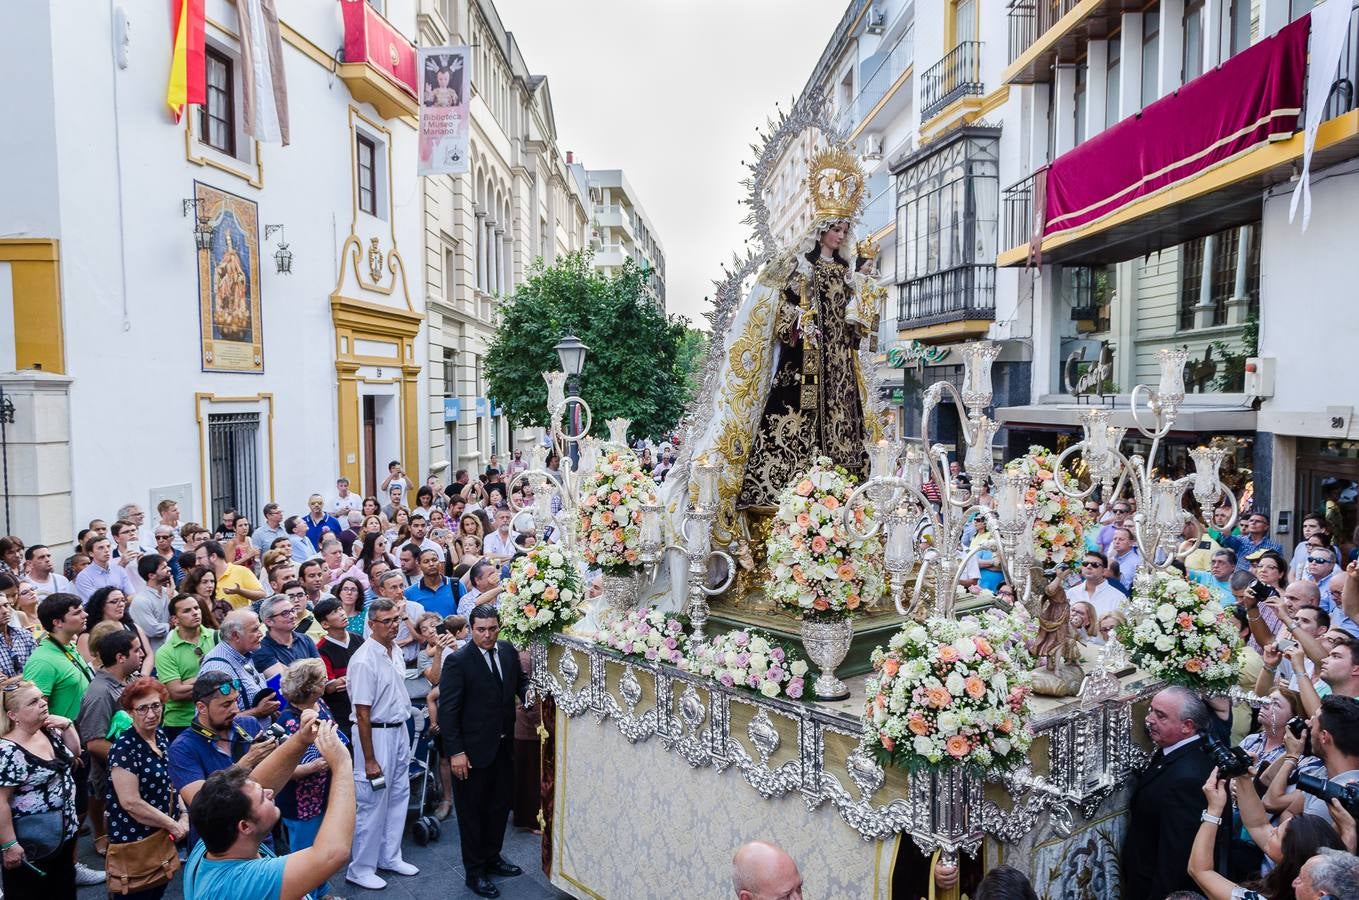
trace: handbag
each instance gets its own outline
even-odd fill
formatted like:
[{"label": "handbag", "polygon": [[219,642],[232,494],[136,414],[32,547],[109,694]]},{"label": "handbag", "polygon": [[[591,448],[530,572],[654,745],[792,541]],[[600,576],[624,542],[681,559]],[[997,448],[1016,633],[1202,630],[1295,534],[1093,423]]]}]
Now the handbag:
[{"label": "handbag", "polygon": [[169,883],[181,867],[175,843],[169,832],[164,829],[158,829],[149,836],[137,841],[126,843],[109,843],[105,860],[108,892],[112,894],[127,894],[156,888]]},{"label": "handbag", "polygon": [[28,859],[36,862],[46,859],[54,855],[64,842],[65,838],[64,816],[62,810],[52,810],[14,818],[13,822],[15,837]]}]

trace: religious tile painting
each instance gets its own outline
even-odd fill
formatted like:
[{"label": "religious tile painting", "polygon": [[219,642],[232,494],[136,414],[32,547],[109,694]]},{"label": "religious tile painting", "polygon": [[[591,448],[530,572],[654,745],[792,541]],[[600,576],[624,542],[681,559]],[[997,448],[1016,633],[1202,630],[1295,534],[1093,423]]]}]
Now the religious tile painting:
[{"label": "religious tile painting", "polygon": [[196,181],[194,197],[199,200],[198,215],[206,220],[212,236],[209,248],[198,253],[199,314],[202,352],[202,370],[259,374],[264,373],[260,278],[258,207],[257,203]]}]

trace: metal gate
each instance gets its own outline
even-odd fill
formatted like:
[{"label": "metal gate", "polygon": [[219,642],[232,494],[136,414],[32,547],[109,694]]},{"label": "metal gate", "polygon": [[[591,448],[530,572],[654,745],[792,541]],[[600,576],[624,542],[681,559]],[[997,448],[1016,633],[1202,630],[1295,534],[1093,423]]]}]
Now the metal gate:
[{"label": "metal gate", "polygon": [[208,415],[210,488],[211,492],[211,523],[220,522],[222,514],[226,509],[234,509],[254,521],[258,511],[258,442],[260,418],[258,413],[227,413]]}]

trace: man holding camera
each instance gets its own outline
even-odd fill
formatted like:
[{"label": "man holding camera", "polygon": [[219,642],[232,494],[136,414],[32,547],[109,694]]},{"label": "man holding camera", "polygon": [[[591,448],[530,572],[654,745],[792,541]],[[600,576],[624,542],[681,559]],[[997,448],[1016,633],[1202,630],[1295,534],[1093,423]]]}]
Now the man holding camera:
[{"label": "man holding camera", "polygon": [[1212,758],[1204,751],[1203,738],[1210,730],[1212,713],[1200,696],[1182,686],[1167,687],[1153,697],[1145,722],[1146,731],[1156,749],[1146,770],[1140,775],[1130,805],[1130,818],[1122,855],[1125,900],[1147,900],[1164,897],[1173,891],[1195,889],[1187,868],[1190,849],[1206,804],[1200,788],[1213,768]]},{"label": "man holding camera", "polygon": [[[190,809],[190,821],[202,841],[193,848],[184,871],[185,900],[229,900],[265,897],[300,897],[319,887],[344,864],[356,821],[350,758],[332,723],[319,721],[312,710],[304,711],[299,729],[276,749],[271,741],[269,756],[251,771],[236,766],[210,774],[204,782]],[[290,779],[307,746],[314,742],[332,773],[326,810],[312,846],[278,858],[266,846],[267,837],[280,818],[272,797]]]},{"label": "man holding camera", "polygon": [[1298,767],[1306,745],[1306,734],[1310,733],[1312,753],[1324,764],[1325,776],[1304,774],[1299,777],[1299,789],[1283,799],[1286,805],[1282,808],[1293,815],[1310,814],[1332,821],[1328,801],[1344,793],[1344,786],[1359,782],[1359,700],[1333,694],[1322,699],[1319,710],[1310,719],[1307,732],[1300,736],[1290,729],[1284,732],[1285,754],[1278,763],[1265,798],[1266,807],[1272,807]]},{"label": "man holding camera", "polygon": [[411,746],[406,723],[411,714],[411,699],[405,685],[405,660],[396,640],[402,620],[394,602],[384,597],[373,601],[366,610],[370,635],[350,659],[346,677],[354,718],[354,772],[358,820],[346,880],[367,890],[380,890],[387,884],[376,872],[380,869],[408,876],[418,875],[420,869],[401,858],[401,843],[410,791],[409,773]]}]

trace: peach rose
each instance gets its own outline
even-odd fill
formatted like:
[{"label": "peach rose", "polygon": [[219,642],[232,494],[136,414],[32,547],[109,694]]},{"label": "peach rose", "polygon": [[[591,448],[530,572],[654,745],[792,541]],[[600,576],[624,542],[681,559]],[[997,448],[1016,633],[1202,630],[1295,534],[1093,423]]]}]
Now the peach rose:
[{"label": "peach rose", "polygon": [[1185,664],[1185,669],[1189,672],[1194,673],[1198,673],[1202,671],[1204,667],[1204,664],[1202,660],[1198,658],[1190,658]]},{"label": "peach rose", "polygon": [[799,482],[794,491],[799,495],[805,497],[810,496],[814,488],[814,486],[810,479],[804,479]]},{"label": "peach rose", "polygon": [[986,657],[991,656],[994,652],[994,648],[985,637],[978,636],[974,638],[974,644],[979,655]]},{"label": "peach rose", "polygon": [[1013,729],[1013,720],[1007,717],[1002,719],[996,727],[999,732],[1006,734],[1010,734]]},{"label": "peach rose", "polygon": [[977,676],[969,676],[965,681],[965,689],[967,694],[974,699],[980,699],[986,693],[986,687],[984,682]]},{"label": "peach rose", "polygon": [[944,687],[930,687],[926,689],[926,697],[929,705],[936,708],[942,708],[948,706],[952,701],[952,697]]},{"label": "peach rose", "polygon": [[796,522],[800,527],[807,528],[811,523],[811,518],[809,514],[805,512],[797,514]]},{"label": "peach rose", "polygon": [[536,614],[537,610],[535,605],[531,604],[528,604],[523,607],[523,612],[526,617],[532,619]]},{"label": "peach rose", "polygon": [[558,588],[554,586],[547,586],[542,593],[543,599],[549,601],[556,599],[559,594]]},{"label": "peach rose", "polygon": [[951,645],[945,644],[939,647],[938,653],[939,659],[946,663],[952,663],[958,661],[958,653]]},{"label": "peach rose", "polygon": [[961,735],[956,735],[949,737],[946,743],[946,751],[955,758],[960,759],[966,756],[971,751],[971,742],[965,737]]},{"label": "peach rose", "polygon": [[918,736],[923,736],[929,734],[931,730],[930,724],[923,716],[918,713],[913,713],[908,719],[908,729],[914,734]]},{"label": "peach rose", "polygon": [[617,505],[622,501],[622,496],[619,491],[614,491],[609,494],[609,502],[613,505]]},{"label": "peach rose", "polygon": [[885,750],[891,752],[894,748],[894,740],[884,731],[880,733],[880,741]]},{"label": "peach rose", "polygon": [[900,664],[898,660],[888,657],[883,660],[882,667],[884,673],[889,677],[894,677],[899,670]]},{"label": "peach rose", "polygon": [[837,569],[837,575],[841,580],[848,581],[853,579],[856,574],[856,570],[852,564],[846,562],[839,565]]},{"label": "peach rose", "polygon": [[850,610],[857,609],[861,603],[861,597],[857,594],[850,594],[846,599],[846,608]]},{"label": "peach rose", "polygon": [[820,611],[826,611],[829,607],[829,603],[824,597],[817,597],[812,604],[814,608]]},{"label": "peach rose", "polygon": [[827,549],[828,545],[825,539],[819,535],[818,535],[812,539],[811,548],[814,553],[824,553]]},{"label": "peach rose", "polygon": [[828,509],[833,511],[839,507],[839,502],[837,498],[833,496],[826,496],[822,501],[823,505]]},{"label": "peach rose", "polygon": [[605,525],[612,525],[615,520],[611,511],[605,510],[600,515],[601,522]]}]

